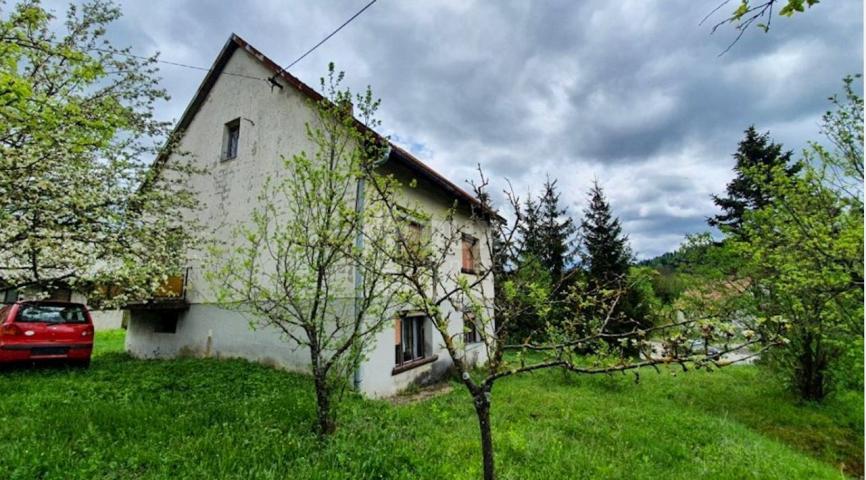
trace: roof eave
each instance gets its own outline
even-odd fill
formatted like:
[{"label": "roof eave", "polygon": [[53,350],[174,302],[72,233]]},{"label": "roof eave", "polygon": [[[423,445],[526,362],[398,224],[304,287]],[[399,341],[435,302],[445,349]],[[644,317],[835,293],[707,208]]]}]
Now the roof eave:
[{"label": "roof eave", "polygon": [[[215,60],[174,129],[172,136],[180,135],[192,120],[234,52],[240,47],[255,58],[282,80],[312,100],[317,102],[325,98],[321,94],[288,72],[236,34],[232,33]],[[447,193],[473,207],[481,208],[483,214],[492,218],[502,218],[498,213],[487,208],[477,199],[431,168],[406,150],[389,141],[392,148],[391,156]],[[171,150],[165,149],[157,157],[156,164],[164,163]],[[356,119],[358,127],[369,131],[381,140],[385,138]]]}]

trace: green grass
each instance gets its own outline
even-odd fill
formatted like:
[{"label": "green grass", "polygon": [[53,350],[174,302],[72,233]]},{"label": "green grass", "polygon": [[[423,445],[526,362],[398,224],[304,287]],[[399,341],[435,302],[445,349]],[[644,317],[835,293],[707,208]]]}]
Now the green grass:
[{"label": "green grass", "polygon": [[[480,456],[475,419],[471,404],[460,386],[448,394],[414,404],[398,406],[349,395],[341,405],[338,434],[324,442],[312,435],[314,403],[310,379],[238,360],[137,361],[122,354],[123,332],[98,333],[97,350],[90,370],[56,369],[19,370],[0,374],[0,479],[280,478],[480,478]],[[842,478],[842,465],[850,476],[863,474],[863,394],[842,394],[822,405],[799,404],[763,377],[759,369],[744,366],[711,373],[663,374],[645,372],[639,385],[629,377],[577,378],[546,372],[501,381],[494,391],[493,425],[500,477],[512,479],[607,478]]]}]

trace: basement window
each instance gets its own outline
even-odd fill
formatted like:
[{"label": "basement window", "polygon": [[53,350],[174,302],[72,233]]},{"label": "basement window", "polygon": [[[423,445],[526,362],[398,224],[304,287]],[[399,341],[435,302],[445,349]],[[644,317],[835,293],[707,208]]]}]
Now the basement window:
[{"label": "basement window", "polygon": [[225,161],[233,159],[237,157],[239,143],[240,123],[240,117],[225,124],[224,131],[222,160]]},{"label": "basement window", "polygon": [[177,312],[162,312],[155,318],[154,327],[154,333],[167,333],[172,334],[176,333],[179,313]]}]

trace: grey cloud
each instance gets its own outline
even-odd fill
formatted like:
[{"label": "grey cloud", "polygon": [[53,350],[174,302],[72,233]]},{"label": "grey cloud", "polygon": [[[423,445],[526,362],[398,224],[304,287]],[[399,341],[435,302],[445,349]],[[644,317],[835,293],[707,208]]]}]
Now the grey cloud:
[{"label": "grey cloud", "polygon": [[[827,106],[826,97],[839,89],[842,75],[863,71],[862,2],[850,1],[821,2],[804,15],[774,19],[770,34],[750,30],[728,54],[718,57],[736,32],[727,27],[710,36],[710,26],[697,24],[713,4],[690,1],[487,2],[485,1],[379,2],[291,71],[314,86],[330,60],[336,62],[356,90],[369,84],[382,99],[383,129],[458,184],[472,175],[478,162],[502,186],[501,176],[510,178],[520,193],[539,188],[546,174],[560,179],[564,200],[576,217],[584,206],[586,190],[595,176],[602,182],[640,257],[651,256],[675,247],[685,233],[706,229],[704,218],[715,213],[709,194],[720,191],[731,175],[731,155],[745,128],[753,123],[796,152],[818,134],[817,120]],[[279,62],[288,63],[362,6],[358,1],[310,2],[255,1],[240,7],[217,1],[128,1],[122,5],[127,16],[109,32],[116,40],[144,53],[161,50],[165,59],[208,66],[232,30]],[[163,70],[164,84],[174,98],[161,112],[165,118],[178,118],[204,73],[167,66]]]}]

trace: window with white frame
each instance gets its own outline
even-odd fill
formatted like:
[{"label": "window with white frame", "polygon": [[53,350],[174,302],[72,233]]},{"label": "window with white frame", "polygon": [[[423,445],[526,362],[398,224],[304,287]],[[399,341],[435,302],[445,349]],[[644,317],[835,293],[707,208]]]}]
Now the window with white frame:
[{"label": "window with white frame", "polygon": [[405,365],[425,359],[429,356],[425,335],[426,325],[428,320],[426,316],[420,315],[406,315],[397,319],[395,323],[395,365],[399,367]]}]

